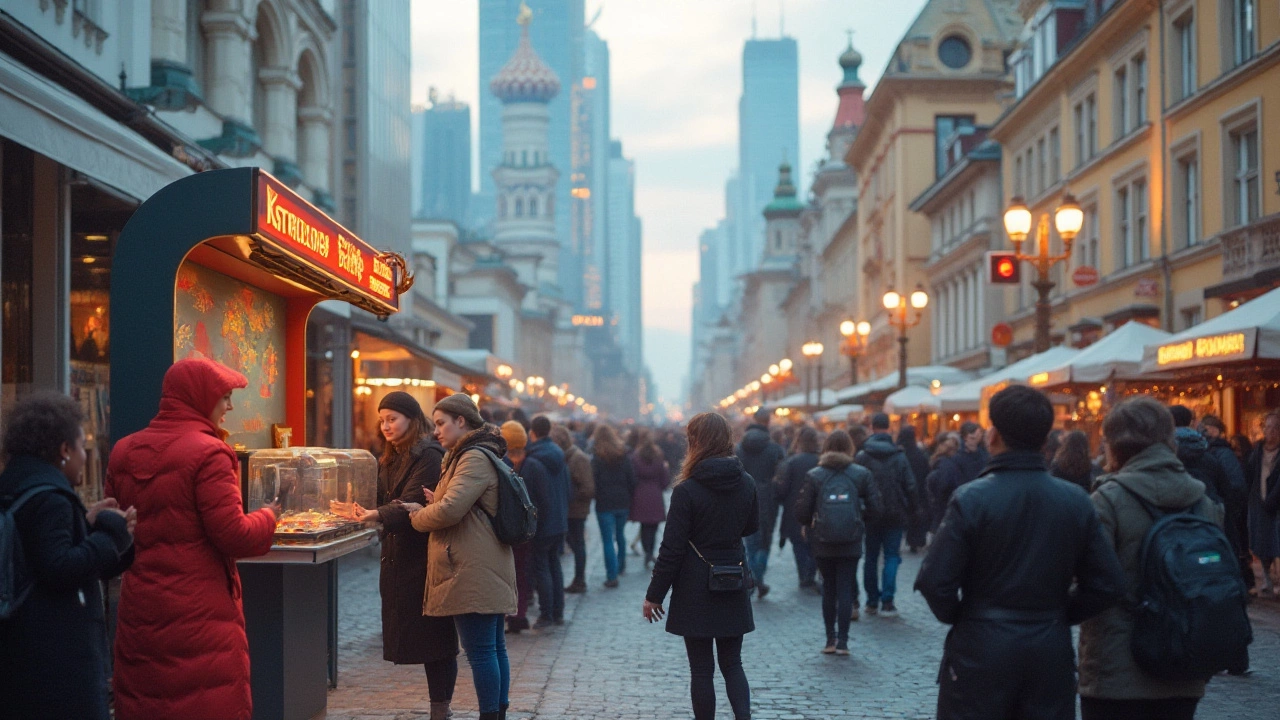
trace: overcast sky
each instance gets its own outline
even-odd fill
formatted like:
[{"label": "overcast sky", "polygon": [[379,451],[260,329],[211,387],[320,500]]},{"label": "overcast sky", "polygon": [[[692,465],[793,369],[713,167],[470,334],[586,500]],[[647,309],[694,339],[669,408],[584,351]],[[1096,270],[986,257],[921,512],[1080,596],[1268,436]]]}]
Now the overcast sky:
[{"label": "overcast sky", "polygon": [[[697,278],[698,235],[724,215],[723,185],[737,157],[737,105],[741,90],[742,42],[751,36],[754,10],[757,37],[778,37],[781,19],[786,34],[798,40],[800,55],[801,174],[806,191],[811,167],[821,157],[838,102],[834,90],[842,75],[836,60],[847,44],[846,29],[855,30],[854,45],[865,57],[861,78],[871,87],[925,0],[630,0],[587,0],[587,18],[604,6],[594,29],[610,46],[612,79],[612,132],[636,163],[637,190],[636,207],[644,228],[644,311],[646,359],[664,399],[680,398],[688,371],[692,287]],[[476,0],[413,0],[413,101],[425,104],[429,85],[472,106],[473,138],[477,136],[478,13]],[[538,0],[527,0],[536,11]]]}]

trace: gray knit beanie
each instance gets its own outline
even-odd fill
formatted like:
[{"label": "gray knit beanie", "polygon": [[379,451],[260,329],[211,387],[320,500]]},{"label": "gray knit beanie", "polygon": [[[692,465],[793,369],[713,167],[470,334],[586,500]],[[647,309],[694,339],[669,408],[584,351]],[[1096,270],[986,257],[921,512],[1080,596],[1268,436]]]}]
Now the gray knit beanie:
[{"label": "gray knit beanie", "polygon": [[474,401],[464,393],[457,393],[446,397],[436,403],[435,408],[449,413],[464,418],[470,427],[476,428],[482,427],[485,423]]}]

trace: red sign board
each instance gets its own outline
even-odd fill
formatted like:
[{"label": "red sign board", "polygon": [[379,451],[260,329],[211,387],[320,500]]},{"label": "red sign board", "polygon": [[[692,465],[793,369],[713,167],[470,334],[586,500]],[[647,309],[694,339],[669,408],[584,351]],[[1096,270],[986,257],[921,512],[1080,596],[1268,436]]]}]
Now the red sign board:
[{"label": "red sign board", "polygon": [[999,323],[992,327],[991,336],[992,344],[998,347],[1006,347],[1012,343],[1013,337],[1013,329],[1008,323]]},{"label": "red sign board", "polygon": [[1097,269],[1091,266],[1082,266],[1077,268],[1072,274],[1072,280],[1075,285],[1079,287],[1085,287],[1095,285],[1099,280],[1099,273]]},{"label": "red sign board", "polygon": [[1157,280],[1153,278],[1140,278],[1135,286],[1134,295],[1137,297],[1143,297],[1152,298],[1159,296],[1159,285]]},{"label": "red sign board", "polygon": [[257,206],[255,222],[256,233],[276,247],[393,312],[399,307],[395,275],[390,265],[380,259],[379,252],[265,172],[257,173]]}]

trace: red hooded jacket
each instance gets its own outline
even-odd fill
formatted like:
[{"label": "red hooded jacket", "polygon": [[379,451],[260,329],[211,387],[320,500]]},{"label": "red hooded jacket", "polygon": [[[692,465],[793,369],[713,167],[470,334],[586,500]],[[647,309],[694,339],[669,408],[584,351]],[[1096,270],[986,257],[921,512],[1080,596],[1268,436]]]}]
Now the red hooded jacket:
[{"label": "red hooded jacket", "polygon": [[159,412],[145,429],[121,439],[111,453],[105,491],[123,507],[136,506],[135,563],[123,577],[114,654],[115,717],[119,720],[158,720],[163,717],[190,720],[249,720],[252,713],[249,658],[236,559],[264,555],[271,547],[275,524],[273,512],[266,508],[247,515],[243,511],[236,456],[208,415],[227,392],[248,385],[244,375],[204,358],[178,361],[165,373]]}]

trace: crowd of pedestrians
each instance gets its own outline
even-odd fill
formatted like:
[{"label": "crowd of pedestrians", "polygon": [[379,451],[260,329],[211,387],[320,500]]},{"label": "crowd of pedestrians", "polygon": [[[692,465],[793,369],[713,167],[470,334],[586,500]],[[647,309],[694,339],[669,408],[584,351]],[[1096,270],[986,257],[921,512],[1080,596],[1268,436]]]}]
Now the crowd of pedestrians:
[{"label": "crowd of pedestrians", "polygon": [[[506,718],[512,677],[505,634],[555,631],[565,623],[565,594],[588,593],[586,524],[594,510],[605,572],[600,593],[615,590],[633,552],[650,575],[641,614],[685,641],[694,718],[715,717],[717,665],[736,720],[750,718],[750,687],[742,664],[744,637],[756,629],[753,604],[768,597],[769,554],[791,544],[800,592],[821,596],[820,653],[836,658],[857,654],[851,623],[896,617],[902,550],[925,553],[914,586],[938,620],[950,626],[938,675],[939,718],[1072,718],[1078,708],[1085,719],[1193,718],[1208,681],[1219,672],[1249,675],[1249,596],[1276,597],[1273,568],[1280,548],[1280,411],[1266,416],[1259,441],[1229,437],[1221,419],[1139,396],[1108,408],[1095,456],[1086,432],[1056,430],[1050,399],[1036,390],[1014,385],[989,399],[989,429],[969,422],[922,443],[916,428],[879,413],[843,427],[771,426],[772,414],[762,410],[740,429],[716,412],[697,415],[683,429],[566,424],[517,411],[482,412],[466,394],[443,398],[428,417],[411,394],[391,391],[380,400],[377,508],[354,508],[360,520],[379,528],[383,658],[392,663],[424,666],[431,720],[451,718],[460,647],[466,652],[482,720]],[[15,718],[250,718],[249,656],[235,560],[268,552],[280,507],[243,512],[236,462],[220,425],[245,377],[208,360],[183,360],[169,369],[158,414],[146,429],[118,441],[110,457],[105,500],[85,508],[74,491],[86,463],[80,408],[66,396],[39,393],[17,403],[6,420],[0,504],[14,523],[22,584],[0,604],[0,695]],[[499,538],[504,488],[523,483],[537,523],[524,542]],[[124,574],[113,644],[107,641],[102,582]],[[562,563],[572,556],[573,572],[567,583]]]}]

